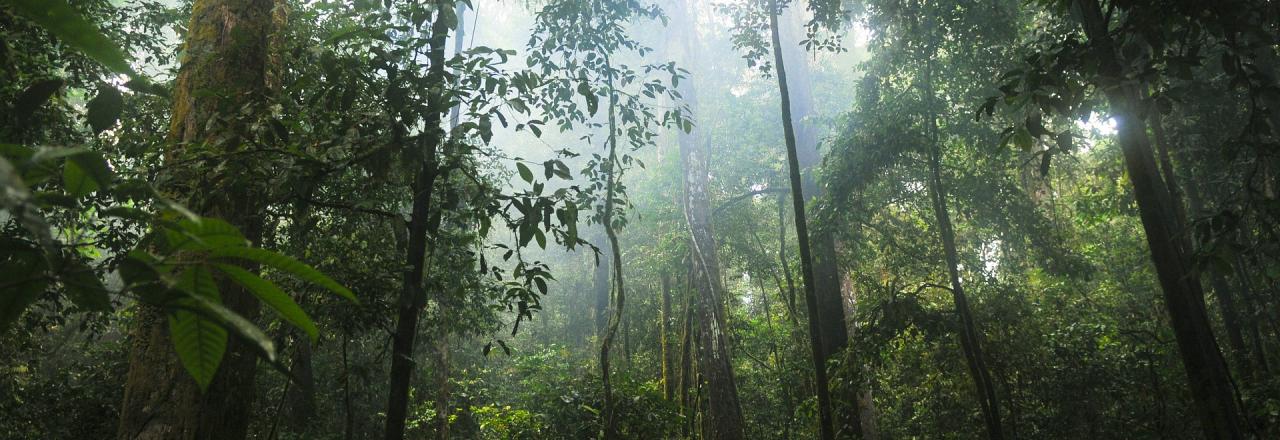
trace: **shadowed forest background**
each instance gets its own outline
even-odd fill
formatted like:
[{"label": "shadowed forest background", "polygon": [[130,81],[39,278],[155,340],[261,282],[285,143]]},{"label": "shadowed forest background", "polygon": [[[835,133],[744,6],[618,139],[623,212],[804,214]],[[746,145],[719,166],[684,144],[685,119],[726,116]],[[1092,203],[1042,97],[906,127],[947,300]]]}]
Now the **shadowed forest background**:
[{"label": "shadowed forest background", "polygon": [[1056,439],[1280,439],[1280,3],[1269,0],[137,0],[0,0],[0,439]]}]

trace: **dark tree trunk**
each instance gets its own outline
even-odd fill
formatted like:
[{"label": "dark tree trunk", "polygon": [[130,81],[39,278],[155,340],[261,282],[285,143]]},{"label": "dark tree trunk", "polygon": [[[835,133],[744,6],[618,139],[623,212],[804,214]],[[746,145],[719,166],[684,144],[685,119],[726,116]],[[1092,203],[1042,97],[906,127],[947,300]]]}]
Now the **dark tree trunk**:
[{"label": "dark tree trunk", "polygon": [[[413,354],[418,322],[426,300],[424,281],[428,225],[432,202],[432,194],[437,174],[436,156],[445,135],[442,127],[443,111],[446,107],[442,90],[446,80],[444,65],[445,45],[449,31],[449,20],[446,14],[454,14],[447,1],[436,1],[437,15],[431,26],[428,58],[430,63],[428,77],[430,82],[442,85],[428,96],[428,108],[436,109],[426,115],[423,125],[425,129],[420,142],[424,152],[411,188],[413,194],[406,255],[406,271],[404,275],[401,296],[399,300],[397,326],[394,332],[385,436],[386,440],[402,440],[404,436],[412,373],[416,363]],[[393,132],[397,140],[404,138],[404,124],[396,123]]]},{"label": "dark tree trunk", "polygon": [[1167,193],[1163,190],[1150,143],[1142,123],[1141,93],[1134,85],[1121,83],[1125,74],[1112,41],[1106,16],[1096,0],[1077,0],[1073,4],[1100,64],[1102,80],[1108,82],[1103,89],[1119,124],[1118,140],[1137,203],[1155,268],[1162,288],[1167,309],[1205,436],[1210,439],[1244,439],[1244,423],[1235,398],[1227,367],[1213,334],[1199,281],[1180,245],[1175,224],[1168,219],[1172,210]]},{"label": "dark tree trunk", "polygon": [[612,247],[606,239],[598,245],[602,252],[597,256],[594,274],[594,282],[593,286],[596,302],[593,314],[595,318],[595,335],[602,336],[608,320],[608,307],[610,300],[611,284],[610,271],[612,256]]},{"label": "dark tree trunk", "polygon": [[834,440],[834,433],[824,356],[823,331],[819,309],[820,305],[815,288],[815,274],[807,222],[805,215],[805,199],[802,193],[801,173],[797,152],[796,138],[792,123],[791,105],[784,60],[780,41],[777,4],[772,0],[769,4],[770,27],[776,74],[779,86],[782,116],[787,153],[790,182],[796,230],[802,269],[802,278],[808,315],[812,356],[819,417],[820,438],[824,440]]},{"label": "dark tree trunk", "polygon": [[287,399],[289,407],[288,416],[288,426],[291,432],[300,433],[309,433],[311,423],[316,414],[315,388],[316,384],[314,374],[312,345],[311,340],[304,335],[296,339],[297,349],[291,371],[297,380],[296,386],[292,387],[287,395]]},{"label": "dark tree trunk", "polygon": [[[783,50],[782,56],[787,70],[787,83],[791,109],[790,121],[795,134],[798,158],[802,174],[802,191],[807,205],[823,195],[822,187],[818,185],[814,170],[822,161],[817,127],[806,119],[814,115],[814,100],[811,88],[813,83],[810,68],[805,58],[807,54],[804,50]],[[818,299],[823,347],[822,358],[825,363],[836,353],[844,349],[848,342],[840,283],[841,277],[837,259],[835,236],[823,227],[815,227],[811,231],[815,291]],[[802,23],[803,17],[799,10],[792,8],[780,17],[779,40],[783,49],[803,48],[799,41],[805,37]]]},{"label": "dark tree trunk", "polygon": [[[941,148],[936,116],[929,115],[928,126],[930,140],[929,151],[929,186],[935,218],[944,250],[946,267],[957,316],[960,322],[960,339],[962,351],[976,387],[981,411],[988,438],[992,440],[1003,439],[997,395],[981,345],[981,339],[971,312],[959,273],[959,260],[954,231],[947,205],[947,192],[941,175]],[[936,105],[932,80],[932,55],[925,63],[924,81],[925,97],[931,106]]]},{"label": "dark tree trunk", "polygon": [[[192,8],[183,57],[173,96],[173,111],[165,160],[180,164],[203,152],[188,146],[209,143],[210,147],[231,151],[239,147],[247,128],[233,118],[216,117],[225,109],[257,105],[267,90],[268,37],[272,28],[272,0],[196,0]],[[254,394],[254,375],[257,358],[251,347],[236,338],[229,339],[222,364],[204,393],[180,366],[170,339],[164,311],[144,304],[137,309],[136,326],[131,333],[130,360],[117,436],[121,439],[241,439],[246,436]],[[215,163],[200,161],[207,168],[175,167],[166,171],[158,183],[159,189],[202,215],[221,218],[239,229],[253,243],[260,241],[266,188],[257,182],[260,165],[249,160],[231,158]],[[218,285],[225,307],[252,321],[258,316],[259,303],[238,284],[219,278]]]},{"label": "dark tree trunk", "polygon": [[971,313],[959,274],[959,261],[954,234],[946,202],[946,192],[941,179],[939,147],[936,142],[931,146],[930,161],[930,189],[936,220],[944,249],[948,275],[957,316],[960,322],[960,339],[962,351],[971,374],[976,386],[981,410],[988,437],[993,440],[1003,439],[1000,421],[997,397],[981,347],[979,335]]},{"label": "dark tree trunk", "polygon": [[[681,333],[678,389],[681,415],[690,422],[694,416],[690,402],[690,390],[693,378],[692,364],[693,350],[693,334],[694,330],[693,311],[695,306],[692,289],[693,278],[693,269],[690,268],[686,284]],[[692,434],[691,429],[691,423],[684,423],[682,427],[682,434],[686,437]]]}]

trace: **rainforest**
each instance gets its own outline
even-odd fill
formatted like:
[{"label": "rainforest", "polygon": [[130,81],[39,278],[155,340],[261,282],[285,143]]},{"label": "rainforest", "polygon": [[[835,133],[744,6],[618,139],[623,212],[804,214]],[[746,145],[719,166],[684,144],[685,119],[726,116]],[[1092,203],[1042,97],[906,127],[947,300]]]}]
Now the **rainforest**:
[{"label": "rainforest", "polygon": [[36,0],[0,0],[0,439],[239,440],[804,439],[1280,439],[1280,3],[1273,0]]}]

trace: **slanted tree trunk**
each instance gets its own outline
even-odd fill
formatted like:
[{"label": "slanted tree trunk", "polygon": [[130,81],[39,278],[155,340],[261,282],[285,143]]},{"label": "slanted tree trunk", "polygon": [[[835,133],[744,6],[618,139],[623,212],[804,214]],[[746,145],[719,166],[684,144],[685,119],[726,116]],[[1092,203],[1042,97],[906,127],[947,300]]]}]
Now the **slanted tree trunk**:
[{"label": "slanted tree trunk", "polygon": [[[404,436],[412,374],[415,364],[413,353],[419,318],[426,301],[424,281],[428,227],[434,184],[438,173],[436,155],[446,136],[441,125],[446,107],[443,92],[446,81],[444,65],[445,46],[449,31],[450,15],[454,13],[449,1],[436,0],[437,13],[431,27],[428,58],[429,62],[428,81],[440,87],[433,87],[428,97],[428,108],[433,110],[425,116],[423,123],[424,130],[419,140],[424,152],[411,187],[412,203],[406,254],[406,269],[402,282],[402,291],[398,306],[398,319],[393,339],[392,356],[385,436],[386,440],[402,440]],[[397,141],[404,138],[404,124],[396,122],[393,132]]]},{"label": "slanted tree trunk", "polygon": [[[158,183],[160,190],[201,215],[220,218],[237,227],[252,243],[260,241],[266,188],[261,187],[259,174],[271,171],[243,155],[212,155],[220,159],[189,161],[212,152],[230,152],[241,148],[247,129],[245,119],[225,113],[227,109],[255,108],[267,90],[268,37],[272,27],[272,0],[196,0],[193,5],[181,65],[173,95],[173,111],[165,160],[171,163],[201,163],[201,169],[176,166],[166,171]],[[256,358],[252,348],[237,338],[230,339],[220,368],[204,393],[178,363],[163,310],[144,304],[137,309],[136,326],[131,333],[130,359],[117,435],[119,439],[244,439],[251,416]],[[257,317],[259,305],[247,291],[235,283],[217,279],[224,306],[252,321]]]},{"label": "slanted tree trunk", "polygon": [[[803,15],[799,9],[793,8],[779,17],[781,26],[779,38],[783,49],[782,56],[787,68],[787,83],[791,109],[791,122],[796,138],[798,158],[802,174],[802,193],[808,206],[823,195],[822,187],[818,185],[815,173],[822,160],[817,127],[806,119],[814,115],[813,80],[803,47],[799,42],[804,38]],[[811,229],[811,249],[813,253],[814,287],[818,299],[823,348],[822,358],[825,363],[836,353],[845,348],[848,342],[844,310],[842,306],[841,276],[837,260],[835,236],[824,228],[818,227]],[[853,414],[840,414],[835,422],[856,425],[858,421],[848,419]]]},{"label": "slanted tree trunk", "polygon": [[[1170,154],[1171,145],[1159,114],[1152,114],[1150,123],[1156,141],[1155,146],[1159,155],[1159,162],[1169,196],[1177,214],[1174,219],[1179,228],[1185,252],[1194,252],[1197,241],[1190,226],[1191,215],[1200,215],[1205,210],[1200,188],[1196,183],[1194,167],[1187,167],[1185,174],[1186,185],[1177,185],[1179,180]],[[1235,296],[1223,273],[1216,266],[1207,269],[1211,286],[1218,304],[1233,361],[1241,374],[1252,379],[1255,372],[1244,340],[1240,315]],[[1185,193],[1187,200],[1187,208],[1182,207],[1182,197]]]},{"label": "slanted tree trunk", "polygon": [[1198,277],[1191,268],[1190,261],[1180,246],[1175,224],[1169,218],[1173,209],[1161,185],[1150,143],[1142,123],[1141,94],[1136,86],[1124,82],[1125,73],[1110,33],[1107,17],[1096,0],[1076,0],[1072,5],[1099,63],[1103,90],[1111,106],[1112,113],[1119,121],[1118,138],[1154,263],[1193,397],[1205,436],[1210,439],[1242,439],[1245,431],[1242,415],[1237,405],[1227,368],[1213,334]]},{"label": "slanted tree trunk", "polygon": [[[980,334],[976,328],[959,273],[959,260],[953,227],[947,205],[947,192],[941,175],[941,147],[938,132],[936,116],[930,114],[928,122],[930,142],[928,146],[929,186],[935,218],[944,250],[946,267],[957,316],[960,322],[960,339],[962,351],[976,387],[981,411],[988,438],[994,440],[1003,438],[999,410],[999,403],[980,342]],[[932,54],[925,66],[924,78],[925,96],[930,106],[935,105],[932,83]]]},{"label": "slanted tree trunk", "polygon": [[824,354],[823,334],[819,309],[820,305],[815,288],[815,275],[807,222],[805,215],[805,199],[802,192],[802,181],[791,111],[791,105],[784,60],[779,33],[778,7],[775,1],[770,1],[769,6],[770,27],[776,74],[779,86],[782,118],[787,151],[788,165],[796,231],[802,270],[802,279],[808,316],[812,357],[814,366],[815,388],[819,413],[820,439],[825,440],[834,440],[834,432]]}]

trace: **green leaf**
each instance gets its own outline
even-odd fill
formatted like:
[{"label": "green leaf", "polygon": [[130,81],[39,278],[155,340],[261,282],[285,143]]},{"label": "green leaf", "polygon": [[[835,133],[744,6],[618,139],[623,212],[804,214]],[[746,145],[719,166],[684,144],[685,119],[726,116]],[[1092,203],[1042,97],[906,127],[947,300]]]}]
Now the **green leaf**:
[{"label": "green leaf", "polygon": [[63,169],[63,177],[64,187],[69,194],[74,197],[83,197],[95,191],[109,186],[112,180],[113,174],[105,159],[100,154],[85,150],[79,150],[69,155]]},{"label": "green leaf", "polygon": [[60,274],[60,279],[70,299],[77,305],[87,310],[100,311],[111,311],[109,292],[93,270],[81,262],[73,260],[67,263]]},{"label": "green leaf", "polygon": [[532,172],[524,163],[520,162],[516,162],[517,167],[520,177],[527,182],[532,183],[534,176]]},{"label": "green leaf", "polygon": [[171,313],[169,317],[170,336],[180,361],[186,370],[203,390],[207,388],[217,370],[226,348],[227,332],[214,321],[191,311],[178,310]]},{"label": "green leaf", "polygon": [[213,249],[212,256],[226,258],[238,258],[257,262],[278,270],[289,273],[303,280],[323,287],[338,295],[357,303],[360,303],[353,293],[349,290],[315,269],[288,256],[264,249],[240,247]]},{"label": "green leaf", "polygon": [[68,44],[82,51],[87,55],[101,63],[114,72],[138,76],[129,65],[127,56],[119,47],[64,0],[4,0],[16,12],[37,23]]},{"label": "green leaf", "polygon": [[[277,358],[274,343],[260,328],[242,316],[214,301],[210,300],[203,296],[197,296],[192,298],[202,313],[215,319],[227,329],[233,331],[246,341],[250,343],[250,347],[256,349],[260,355],[270,362],[275,362]],[[201,269],[207,272],[211,270],[206,266]]]},{"label": "green leaf", "polygon": [[38,250],[19,240],[0,240],[0,248],[6,249],[4,257],[0,258],[0,293],[0,328],[0,332],[6,331],[13,322],[17,320],[25,309],[46,291],[48,283],[45,260]]},{"label": "green leaf", "polygon": [[236,266],[227,264],[215,264],[216,267],[237,283],[243,286],[280,315],[284,319],[306,332],[313,342],[318,339],[318,329],[309,317],[291,297],[274,284],[248,271]]},{"label": "green leaf", "polygon": [[64,166],[63,178],[64,186],[67,192],[74,197],[83,197],[99,189],[99,185],[91,178],[89,177],[88,173],[75,162],[68,160]]},{"label": "green leaf", "polygon": [[228,247],[246,247],[249,243],[236,227],[220,219],[204,217],[198,220],[184,219],[178,222],[175,228],[165,228],[165,236],[172,251],[185,250],[207,250]]},{"label": "green leaf", "polygon": [[598,97],[594,94],[586,81],[580,81],[577,87],[577,92],[583,96],[586,100],[589,114],[594,115],[598,109]]},{"label": "green leaf", "polygon": [[120,92],[114,87],[108,85],[104,85],[99,87],[97,96],[88,102],[87,107],[87,118],[90,125],[95,133],[100,133],[114,126],[118,120],[123,108],[123,98]]},{"label": "green leaf", "polygon": [[207,388],[218,368],[226,349],[227,339],[227,331],[215,320],[201,312],[203,304],[217,301],[218,292],[210,272],[206,267],[198,266],[183,272],[176,287],[191,296],[175,301],[176,308],[169,314],[170,334],[180,361],[203,391]]},{"label": "green leaf", "polygon": [[64,81],[59,78],[53,78],[35,82],[26,88],[16,99],[13,106],[13,111],[16,116],[23,117],[28,117],[53,96],[63,85]]}]

